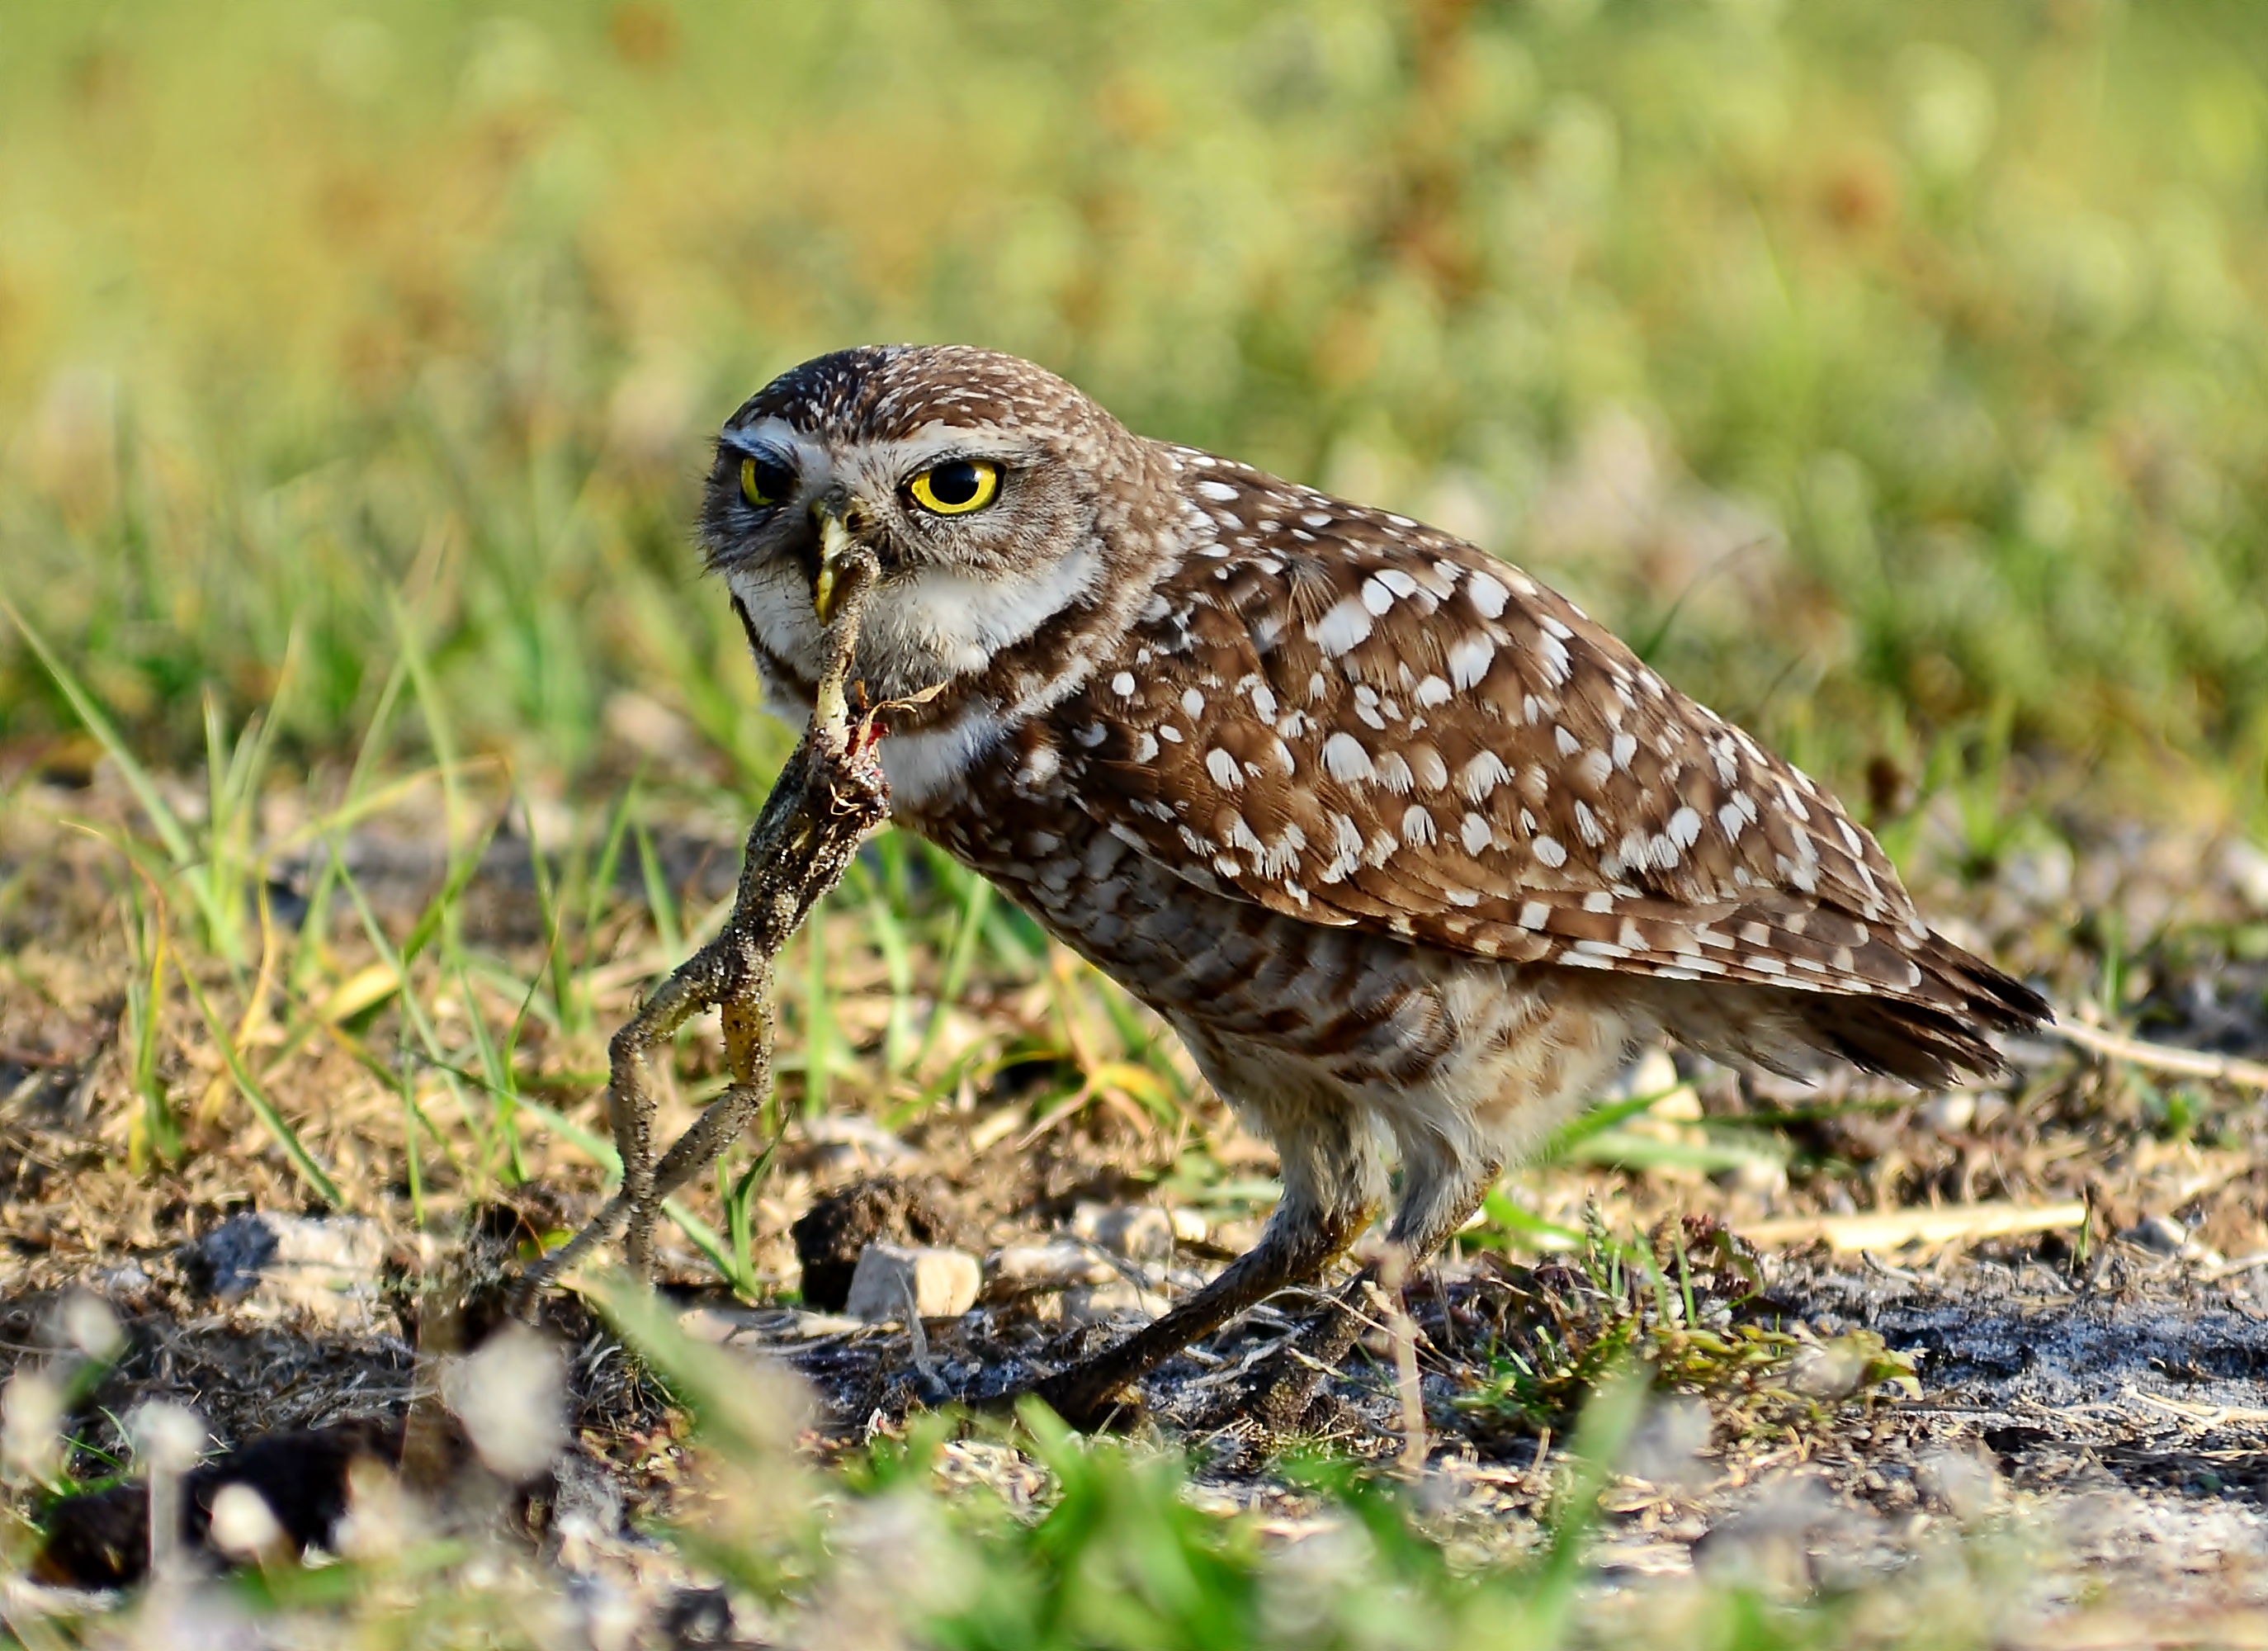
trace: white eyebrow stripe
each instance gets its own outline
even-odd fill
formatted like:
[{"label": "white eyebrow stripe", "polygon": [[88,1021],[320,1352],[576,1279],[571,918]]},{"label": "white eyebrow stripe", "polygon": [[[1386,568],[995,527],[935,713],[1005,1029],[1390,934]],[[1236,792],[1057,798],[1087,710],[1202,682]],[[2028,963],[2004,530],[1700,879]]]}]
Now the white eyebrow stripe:
[{"label": "white eyebrow stripe", "polygon": [[791,454],[804,484],[821,486],[837,481],[852,483],[884,481],[893,488],[909,475],[946,456],[990,459],[1005,464],[1030,456],[1035,447],[1027,434],[990,424],[955,424],[935,419],[903,437],[887,440],[865,440],[849,447],[837,447],[814,434],[800,431],[782,416],[771,414],[750,423],[726,424],[719,439],[738,450],[760,447]]}]

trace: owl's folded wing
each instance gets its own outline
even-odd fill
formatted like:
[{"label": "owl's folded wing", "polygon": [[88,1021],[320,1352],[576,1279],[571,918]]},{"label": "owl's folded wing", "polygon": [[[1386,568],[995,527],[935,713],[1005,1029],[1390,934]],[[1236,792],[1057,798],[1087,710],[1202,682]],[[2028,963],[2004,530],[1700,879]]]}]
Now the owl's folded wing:
[{"label": "owl's folded wing", "polygon": [[1167,584],[1125,647],[1054,715],[1071,792],[1100,825],[1199,882],[1314,923],[1366,926],[1450,950],[1513,961],[1896,999],[1981,1028],[2025,1027],[2046,1013],[2036,994],[1926,929],[1878,845],[1808,778],[1674,689],[1570,602],[1468,544],[1331,502],[1351,529],[1195,561]]}]

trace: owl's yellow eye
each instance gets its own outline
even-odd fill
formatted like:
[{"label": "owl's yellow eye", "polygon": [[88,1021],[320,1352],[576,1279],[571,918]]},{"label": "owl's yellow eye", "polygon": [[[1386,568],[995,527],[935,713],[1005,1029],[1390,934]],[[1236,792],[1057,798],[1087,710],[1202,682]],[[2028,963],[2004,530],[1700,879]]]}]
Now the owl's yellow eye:
[{"label": "owl's yellow eye", "polygon": [[740,469],[740,488],[744,499],[752,506],[762,508],[775,505],[784,501],[793,490],[795,481],[794,473],[786,467],[774,461],[753,456],[744,456]]},{"label": "owl's yellow eye", "polygon": [[914,476],[907,487],[915,502],[932,513],[948,516],[970,513],[990,504],[997,495],[1000,479],[999,467],[986,461],[960,460],[939,464]]}]

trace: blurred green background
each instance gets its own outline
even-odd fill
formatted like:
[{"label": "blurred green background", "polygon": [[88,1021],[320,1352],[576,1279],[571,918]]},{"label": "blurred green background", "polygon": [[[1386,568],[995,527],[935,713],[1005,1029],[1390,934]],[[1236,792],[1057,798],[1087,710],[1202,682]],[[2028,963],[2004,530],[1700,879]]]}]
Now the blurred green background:
[{"label": "blurred green background", "polygon": [[[268,700],[296,632],[286,734],[311,761],[351,745],[407,636],[421,640],[464,741],[570,785],[605,783],[662,706],[688,722],[729,783],[754,787],[777,754],[719,593],[699,580],[687,529],[707,431],[759,382],[809,354],[865,339],[963,339],[1027,354],[1079,381],[1132,424],[1430,518],[1539,570],[1640,643],[1683,685],[1789,748],[1880,820],[1960,776],[2257,821],[2268,720],[2268,13],[2243,1],[1773,4],[1771,0],[1341,0],[726,5],[704,0],[561,0],[514,12],[444,1],[11,4],[0,21],[0,586],[155,755],[192,757],[205,684],[238,716]],[[0,749],[35,748],[73,719],[12,628],[0,627]]]}]

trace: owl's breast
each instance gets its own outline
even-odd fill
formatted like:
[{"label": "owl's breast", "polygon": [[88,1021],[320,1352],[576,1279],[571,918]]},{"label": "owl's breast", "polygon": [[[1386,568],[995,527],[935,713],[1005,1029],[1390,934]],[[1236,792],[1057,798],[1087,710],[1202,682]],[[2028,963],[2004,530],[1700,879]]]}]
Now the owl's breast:
[{"label": "owl's breast", "polygon": [[[1127,833],[1096,822],[1065,782],[1051,729],[1041,724],[1002,733],[917,799],[896,801],[896,819],[991,881],[1064,943],[1173,1022],[1321,1063],[1350,1084],[1420,1082],[1444,1077],[1500,1040],[1496,1024],[1513,1006],[1509,966],[1454,955],[1375,933],[1307,923],[1208,882],[1203,864],[1167,866]],[[907,751],[901,765],[929,760]]]}]

